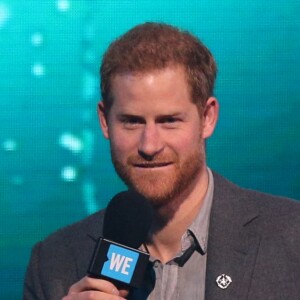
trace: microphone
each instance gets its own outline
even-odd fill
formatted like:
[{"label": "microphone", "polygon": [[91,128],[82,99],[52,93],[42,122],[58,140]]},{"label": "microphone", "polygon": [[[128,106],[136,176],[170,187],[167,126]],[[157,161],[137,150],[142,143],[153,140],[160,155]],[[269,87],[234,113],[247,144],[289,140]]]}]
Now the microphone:
[{"label": "microphone", "polygon": [[153,210],[149,201],[139,194],[131,190],[117,194],[111,199],[105,211],[103,227],[103,236],[98,239],[90,265],[88,269],[88,275],[98,278],[106,279],[118,285],[122,284],[132,287],[140,287],[143,282],[146,269],[149,259],[149,254],[138,249],[146,239],[153,219]]}]

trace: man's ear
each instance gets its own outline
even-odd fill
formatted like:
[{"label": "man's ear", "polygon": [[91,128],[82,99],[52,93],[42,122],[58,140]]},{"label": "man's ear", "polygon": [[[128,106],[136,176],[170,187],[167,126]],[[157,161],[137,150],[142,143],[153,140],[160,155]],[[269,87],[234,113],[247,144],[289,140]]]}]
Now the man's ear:
[{"label": "man's ear", "polygon": [[108,121],[107,116],[105,112],[105,108],[103,102],[104,101],[100,101],[97,106],[97,112],[100,125],[103,134],[105,138],[109,139]]},{"label": "man's ear", "polygon": [[213,133],[217,123],[219,114],[219,104],[216,98],[215,97],[211,97],[207,100],[202,117],[203,119],[203,128],[202,137],[205,139],[211,136]]}]

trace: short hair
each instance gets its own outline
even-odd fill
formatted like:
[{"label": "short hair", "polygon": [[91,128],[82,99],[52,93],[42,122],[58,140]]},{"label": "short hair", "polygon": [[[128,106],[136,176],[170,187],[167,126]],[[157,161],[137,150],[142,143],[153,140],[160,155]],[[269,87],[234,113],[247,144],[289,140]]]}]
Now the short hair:
[{"label": "short hair", "polygon": [[113,102],[113,97],[111,89],[112,81],[115,76],[128,73],[144,73],[165,68],[179,65],[184,67],[187,77],[187,81],[190,87],[191,101],[200,107],[204,107],[208,98],[213,95],[213,90],[217,69],[215,61],[211,53],[205,45],[196,37],[187,31],[183,31],[170,25],[159,23],[147,22],[136,26],[111,43],[103,57],[102,64],[100,69],[101,81],[101,92],[102,98],[106,112],[108,112]]}]

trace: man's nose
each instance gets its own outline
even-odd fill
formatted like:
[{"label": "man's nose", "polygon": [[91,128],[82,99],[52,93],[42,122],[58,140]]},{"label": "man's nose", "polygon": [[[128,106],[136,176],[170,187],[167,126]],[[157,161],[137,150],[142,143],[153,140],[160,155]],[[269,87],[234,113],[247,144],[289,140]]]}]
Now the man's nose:
[{"label": "man's nose", "polygon": [[140,139],[138,150],[139,154],[144,158],[148,160],[152,160],[155,156],[156,155],[162,151],[164,147],[162,139],[159,130],[159,128],[157,128],[156,124],[146,124],[142,132]]}]

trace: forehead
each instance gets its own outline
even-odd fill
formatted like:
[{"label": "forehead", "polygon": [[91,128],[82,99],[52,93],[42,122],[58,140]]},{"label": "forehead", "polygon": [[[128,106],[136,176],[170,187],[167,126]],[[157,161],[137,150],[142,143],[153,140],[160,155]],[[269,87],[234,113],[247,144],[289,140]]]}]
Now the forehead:
[{"label": "forehead", "polygon": [[189,92],[190,88],[188,82],[186,72],[183,66],[171,66],[161,69],[156,69],[143,72],[129,72],[117,74],[113,77],[111,82],[112,92],[113,98],[117,98],[125,93],[142,93],[146,94],[147,92],[156,93],[160,93],[169,92],[174,89],[178,94],[179,87],[183,94]]},{"label": "forehead", "polygon": [[171,67],[173,68],[168,68],[141,73],[129,73],[117,75],[112,82],[113,100],[112,109],[118,113],[129,113],[138,114],[151,113],[156,114],[163,113],[175,113],[183,111],[189,108],[193,109],[197,106],[191,101],[190,90],[186,78],[186,74],[183,68],[179,67]]}]

